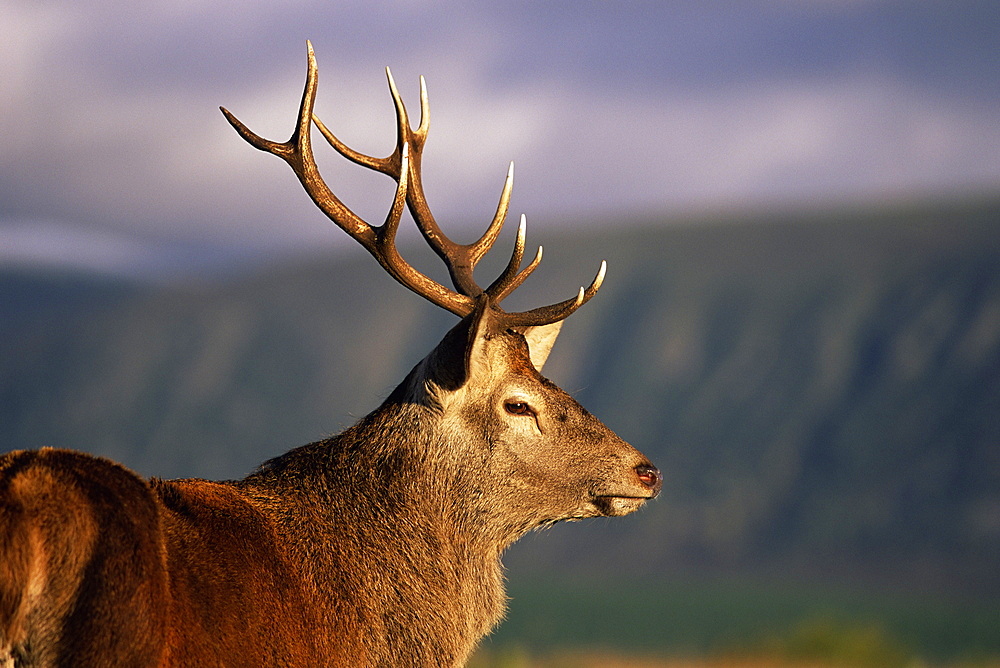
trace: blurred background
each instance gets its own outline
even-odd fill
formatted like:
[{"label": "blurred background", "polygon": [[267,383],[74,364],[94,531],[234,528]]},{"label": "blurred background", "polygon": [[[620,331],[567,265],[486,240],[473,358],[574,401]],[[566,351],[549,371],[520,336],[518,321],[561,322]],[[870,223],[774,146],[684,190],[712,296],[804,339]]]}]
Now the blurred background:
[{"label": "blurred background", "polygon": [[[393,112],[382,69],[388,64],[411,111],[417,112],[418,75],[427,77],[433,119],[423,167],[427,197],[442,227],[461,242],[477,237],[492,215],[509,160],[517,162],[512,212],[528,214],[529,243],[545,243],[545,262],[511,305],[525,307],[570,296],[608,259],[609,274],[600,296],[570,319],[545,373],[658,463],[667,478],[661,498],[633,517],[560,526],[522,539],[506,556],[512,600],[509,618],[476,656],[477,666],[844,665],[996,665],[1000,652],[1000,99],[1000,12],[995,3],[846,0],[744,2],[147,2],[0,0],[0,448],[72,447],[116,458],[144,475],[240,478],[262,460],[341,429],[374,408],[454,320],[401,288],[314,208],[285,164],[242,143],[217,110],[223,104],[259,134],[282,141],[291,133],[305,71],[305,39],[313,42],[321,70],[317,112],[342,140],[362,152],[386,155],[394,145]],[[317,148],[326,179],[362,217],[381,222],[394,184]],[[442,281],[442,271],[407,229],[404,255]]]}]

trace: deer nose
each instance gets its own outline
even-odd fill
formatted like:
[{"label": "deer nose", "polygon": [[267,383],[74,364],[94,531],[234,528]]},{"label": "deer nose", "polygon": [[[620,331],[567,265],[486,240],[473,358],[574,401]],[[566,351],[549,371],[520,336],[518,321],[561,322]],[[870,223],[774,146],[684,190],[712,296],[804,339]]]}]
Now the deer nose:
[{"label": "deer nose", "polygon": [[635,471],[641,483],[652,491],[654,496],[659,493],[662,486],[662,475],[656,467],[650,464],[642,464],[635,467]]}]

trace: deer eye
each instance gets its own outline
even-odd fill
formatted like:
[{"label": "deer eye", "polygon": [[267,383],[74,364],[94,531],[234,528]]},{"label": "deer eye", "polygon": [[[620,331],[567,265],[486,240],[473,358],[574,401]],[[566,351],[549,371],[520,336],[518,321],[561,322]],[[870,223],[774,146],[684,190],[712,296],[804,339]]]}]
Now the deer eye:
[{"label": "deer eye", "polygon": [[526,416],[534,415],[534,412],[530,406],[525,402],[515,401],[505,402],[504,407],[507,412],[513,415]]}]

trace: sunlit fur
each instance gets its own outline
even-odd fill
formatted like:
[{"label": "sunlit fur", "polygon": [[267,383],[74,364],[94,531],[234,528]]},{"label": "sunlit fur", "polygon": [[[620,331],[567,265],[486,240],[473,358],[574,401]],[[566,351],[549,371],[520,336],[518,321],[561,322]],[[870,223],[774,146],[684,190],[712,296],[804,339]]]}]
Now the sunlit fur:
[{"label": "sunlit fur", "polygon": [[[0,666],[459,666],[504,614],[501,554],[508,545],[529,530],[558,520],[632,512],[660,487],[642,483],[635,469],[649,462],[535,370],[524,334],[494,328],[488,309],[463,319],[378,409],[340,435],[289,451],[240,481],[146,480],[107,460],[65,450],[20,451],[0,457]],[[515,415],[505,407],[512,398],[530,404],[532,415]]]}]

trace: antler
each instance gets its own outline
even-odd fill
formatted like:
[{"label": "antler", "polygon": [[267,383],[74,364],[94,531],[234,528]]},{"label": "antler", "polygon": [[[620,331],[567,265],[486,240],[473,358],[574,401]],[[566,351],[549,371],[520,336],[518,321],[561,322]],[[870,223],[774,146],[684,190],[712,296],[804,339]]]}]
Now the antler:
[{"label": "antler", "polygon": [[[509,168],[495,216],[483,235],[471,244],[456,244],[441,231],[426,202],[421,181],[421,158],[429,127],[429,108],[424,78],[420,78],[420,125],[412,130],[406,110],[388,68],[386,72],[396,112],[397,142],[393,152],[385,158],[377,158],[360,153],[343,144],[313,113],[318,75],[312,44],[307,42],[308,70],[295,130],[287,142],[276,142],[264,139],[250,130],[225,108],[221,109],[226,118],[246,141],[256,148],[274,154],[288,163],[313,201],[332,221],[360,243],[395,280],[430,301],[462,317],[471,313],[477,301],[485,296],[505,327],[518,327],[548,324],[564,319],[596,294],[604,278],[607,263],[602,262],[599,272],[588,288],[581,288],[576,297],[552,305],[516,313],[505,313],[498,304],[525,281],[542,260],[541,246],[532,261],[522,269],[526,223],[522,214],[512,257],[502,274],[483,291],[473,279],[474,268],[495,242],[505,221],[513,182],[513,162]],[[321,177],[313,155],[310,134],[312,122],[336,151],[353,162],[391,177],[398,183],[391,207],[382,226],[372,226],[348,208],[330,189]],[[405,203],[424,238],[446,265],[456,290],[451,290],[416,270],[401,257],[395,245],[395,238]]]}]

